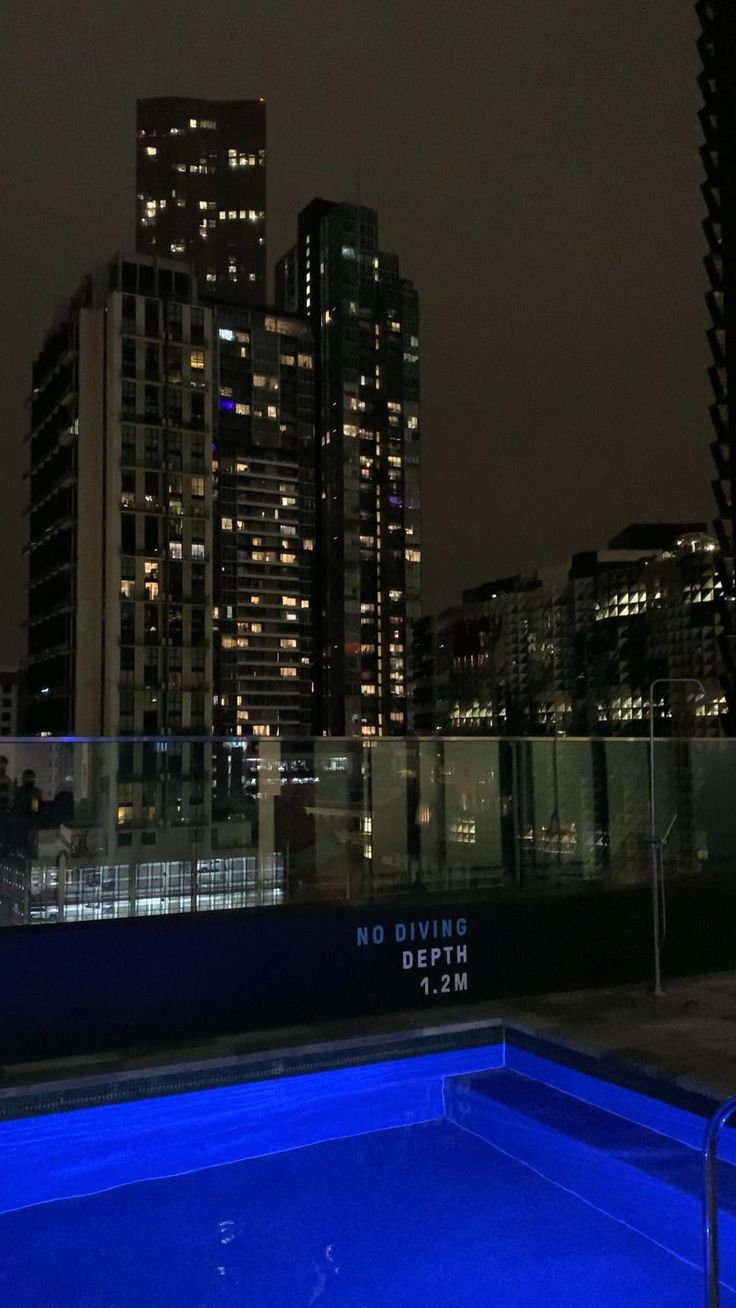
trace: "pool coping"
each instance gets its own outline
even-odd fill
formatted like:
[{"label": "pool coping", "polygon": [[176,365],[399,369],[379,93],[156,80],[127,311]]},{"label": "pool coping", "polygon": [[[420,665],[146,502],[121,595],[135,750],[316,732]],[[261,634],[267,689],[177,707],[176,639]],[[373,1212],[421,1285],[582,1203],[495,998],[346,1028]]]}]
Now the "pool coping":
[{"label": "pool coping", "polygon": [[151,1066],[121,1067],[45,1080],[40,1075],[34,1082],[0,1087],[0,1122],[194,1092],[289,1076],[294,1076],[459,1049],[501,1044],[529,1052],[566,1067],[705,1118],[710,1116],[720,1101],[716,1095],[659,1074],[653,1074],[621,1058],[587,1049],[567,1040],[549,1039],[518,1023],[498,1018],[392,1030],[337,1039],[282,1044],[240,1053],[222,1050]]}]

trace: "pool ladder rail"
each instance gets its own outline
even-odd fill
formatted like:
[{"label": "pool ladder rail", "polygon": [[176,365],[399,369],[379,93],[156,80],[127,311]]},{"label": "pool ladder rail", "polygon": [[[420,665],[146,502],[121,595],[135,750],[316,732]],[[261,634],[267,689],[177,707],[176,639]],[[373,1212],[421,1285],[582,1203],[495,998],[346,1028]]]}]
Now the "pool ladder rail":
[{"label": "pool ladder rail", "polygon": [[720,1308],[719,1249],[717,1180],[717,1146],[721,1129],[736,1110],[736,1094],[721,1103],[711,1117],[707,1125],[703,1150],[704,1188],[704,1261],[705,1283],[705,1308]]}]

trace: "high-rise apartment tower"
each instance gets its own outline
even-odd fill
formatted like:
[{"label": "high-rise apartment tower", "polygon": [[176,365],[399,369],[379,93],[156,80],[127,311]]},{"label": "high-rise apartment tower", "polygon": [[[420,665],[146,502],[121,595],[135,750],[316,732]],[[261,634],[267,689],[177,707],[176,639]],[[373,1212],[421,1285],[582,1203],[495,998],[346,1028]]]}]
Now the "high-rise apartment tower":
[{"label": "high-rise apartment tower", "polygon": [[173,97],[138,100],[137,107],[137,251],[192,262],[202,293],[244,304],[264,304],[266,292],[266,109],[264,100],[218,101]]},{"label": "high-rise apartment tower", "polygon": [[713,360],[709,373],[715,398],[710,410],[715,430],[712,448],[716,466],[714,485],[718,512],[716,529],[721,549],[723,596],[721,607],[723,630],[721,640],[722,676],[728,707],[725,727],[731,735],[736,731],[736,579],[734,575],[734,549],[736,541],[736,408],[733,395],[736,388],[736,9],[731,0],[700,0],[696,6],[702,29],[699,44],[703,67],[699,80],[704,102],[700,117],[705,139],[701,152],[707,176],[702,188],[709,213],[704,223],[709,249],[705,262],[709,283],[707,301],[712,323],[708,333]]},{"label": "high-rise apartment tower", "polygon": [[377,213],[367,207],[316,199],[299,214],[297,243],[280,261],[275,272],[277,305],[304,315],[311,323],[315,346],[315,415],[317,435],[317,546],[318,550],[316,667],[321,730],[327,734],[369,736],[405,733],[408,726],[408,646],[411,624],[419,615],[421,554],[419,508],[419,359],[418,296],[411,282],[400,276],[398,257],[379,250]]}]

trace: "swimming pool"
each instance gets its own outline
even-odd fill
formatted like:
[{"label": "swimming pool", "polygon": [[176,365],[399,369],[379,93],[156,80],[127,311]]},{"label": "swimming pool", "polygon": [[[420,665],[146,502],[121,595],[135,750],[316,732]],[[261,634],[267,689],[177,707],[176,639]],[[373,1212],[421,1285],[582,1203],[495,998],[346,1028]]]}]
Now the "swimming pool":
[{"label": "swimming pool", "polygon": [[[102,1308],[229,1305],[252,1308],[346,1308],[564,1305],[568,1308],[691,1308],[703,1298],[700,1150],[704,1124],[697,1112],[550,1057],[507,1041],[434,1053],[0,1123],[0,1301],[15,1308]],[[723,1304],[736,1303],[736,1152],[731,1131],[724,1133],[721,1171]]]}]

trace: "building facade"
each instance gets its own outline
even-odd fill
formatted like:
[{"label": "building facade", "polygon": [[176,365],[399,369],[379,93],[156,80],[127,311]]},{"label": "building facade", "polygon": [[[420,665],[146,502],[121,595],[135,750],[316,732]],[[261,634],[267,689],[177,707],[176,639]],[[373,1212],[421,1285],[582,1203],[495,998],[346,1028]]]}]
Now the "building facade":
[{"label": "building facade", "polygon": [[18,669],[0,668],[0,736],[12,737],[19,734],[19,719],[20,698],[19,689],[20,675]]},{"label": "building facade", "polygon": [[280,308],[304,315],[312,327],[315,351],[315,423],[317,439],[317,599],[316,648],[317,698],[321,715],[318,729],[327,734],[358,736],[402,734],[407,730],[409,709],[408,648],[410,628],[419,615],[421,556],[419,501],[419,348],[418,299],[413,284],[400,276],[397,256],[379,250],[377,213],[365,207],[316,199],[299,214],[297,243],[280,261],[276,270],[276,298]]},{"label": "building facade", "polygon": [[[648,733],[651,684],[658,681],[653,694],[657,734],[721,734],[727,705],[719,675],[721,577],[717,545],[702,530],[702,524],[639,524],[618,535],[606,550],[576,554],[566,568],[498,580],[464,593],[461,604],[415,625],[413,659],[416,684],[415,729],[419,734],[540,735],[635,735]],[[697,678],[705,694],[695,685],[671,685],[682,678]]]},{"label": "building facade", "polygon": [[716,473],[713,483],[717,508],[716,530],[721,552],[722,606],[721,673],[728,706],[726,721],[729,734],[736,732],[736,582],[734,576],[734,544],[736,540],[736,409],[732,401],[736,362],[736,12],[730,0],[700,0],[696,7],[702,28],[698,44],[703,65],[699,80],[704,102],[699,115],[705,138],[701,151],[706,175],[702,189],[708,210],[704,225],[708,248],[705,264],[709,285],[706,300],[711,321],[708,336],[713,360],[709,372],[714,397],[710,410],[715,432],[712,448]]},{"label": "building facade", "polygon": [[212,309],[196,303],[193,275],[185,265],[143,256],[120,256],[91,273],[47,339],[34,367],[29,448],[28,633],[27,713],[29,733],[92,735],[155,735],[165,731],[203,733],[212,725],[212,475]]},{"label": "building facade", "polygon": [[216,311],[216,437],[213,461],[215,513],[214,548],[215,732],[235,736],[311,735],[314,729],[313,594],[315,549],[314,362],[311,331],[304,319],[268,310],[219,307]]},{"label": "building facade", "polygon": [[163,97],[137,101],[137,197],[136,244],[139,252],[189,261],[194,267],[202,293],[246,304],[263,305],[266,299],[266,109],[264,100],[216,101],[178,97]]}]

